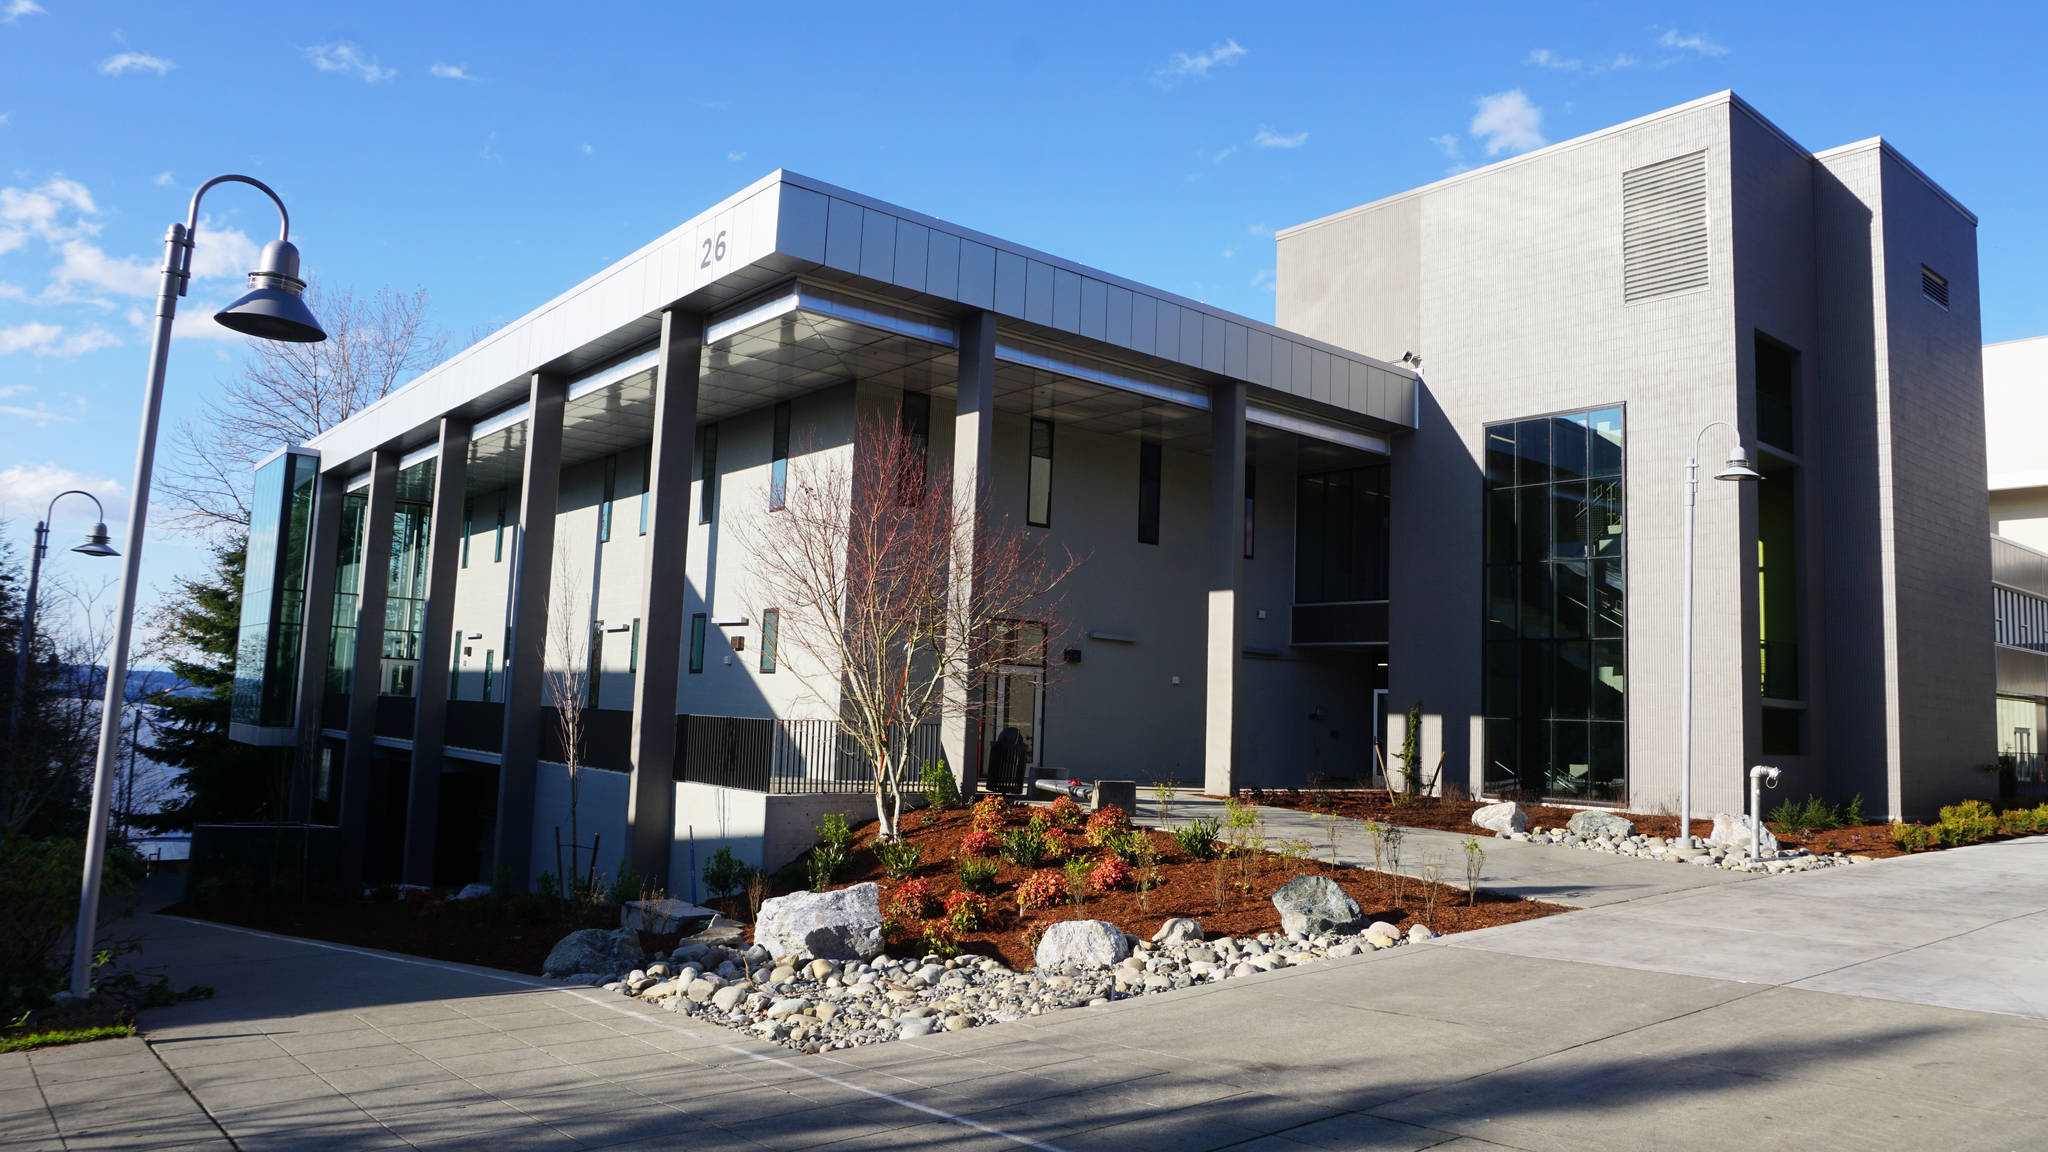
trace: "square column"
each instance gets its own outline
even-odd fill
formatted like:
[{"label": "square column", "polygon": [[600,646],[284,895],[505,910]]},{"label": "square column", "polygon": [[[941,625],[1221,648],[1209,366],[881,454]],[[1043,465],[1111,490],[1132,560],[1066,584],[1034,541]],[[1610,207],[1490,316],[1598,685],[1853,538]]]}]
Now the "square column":
[{"label": "square column", "polygon": [[1239,635],[1239,602],[1242,586],[1245,521],[1244,482],[1246,463],[1246,387],[1241,381],[1213,386],[1211,393],[1211,493],[1209,549],[1204,778],[1204,793],[1219,796],[1234,795],[1236,784],[1234,769],[1238,740],[1236,708],[1241,655]]},{"label": "square column", "polygon": [[461,513],[466,485],[470,422],[444,416],[441,421],[429,526],[427,595],[422,630],[402,876],[405,882],[425,885],[433,883],[438,815],[451,672],[447,653],[451,652],[456,586],[462,542]]},{"label": "square column", "polygon": [[633,684],[628,813],[634,868],[645,878],[659,878],[674,891],[679,882],[669,874],[674,834],[674,752],[685,605],[681,588],[693,520],[690,497],[694,470],[694,438],[704,328],[701,314],[663,312],[649,472],[649,508],[643,559],[641,611],[643,658]]},{"label": "square column", "polygon": [[530,379],[527,439],[510,601],[511,607],[507,644],[506,697],[493,851],[493,868],[509,871],[515,886],[523,891],[530,881],[530,861],[550,594],[551,590],[567,381],[559,375],[535,372]]},{"label": "square column", "polygon": [[297,738],[288,797],[287,819],[300,824],[310,821],[317,768],[323,749],[323,707],[332,638],[336,568],[342,505],[345,498],[344,479],[337,473],[322,472],[316,477],[314,504],[309,532],[308,563],[295,701]]},{"label": "square column", "polygon": [[395,446],[386,446],[373,452],[358,569],[357,610],[342,785],[343,881],[352,884],[361,882],[369,836],[368,821],[376,732],[396,488],[400,455]]},{"label": "square column", "polygon": [[[995,314],[982,311],[962,322],[957,333],[958,363],[951,498],[957,513],[972,519],[956,529],[964,533],[970,570],[952,574],[949,590],[956,604],[971,602],[975,592],[974,548],[993,475],[994,372],[997,325]],[[948,676],[941,720],[941,747],[963,795],[971,794],[977,786],[982,744],[979,713],[981,685],[970,683],[963,674]]]}]

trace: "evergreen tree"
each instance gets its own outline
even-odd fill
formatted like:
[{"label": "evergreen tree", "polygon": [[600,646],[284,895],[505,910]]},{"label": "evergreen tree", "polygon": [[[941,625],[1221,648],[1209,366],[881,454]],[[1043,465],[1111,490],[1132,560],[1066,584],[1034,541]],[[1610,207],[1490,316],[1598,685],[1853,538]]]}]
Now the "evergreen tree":
[{"label": "evergreen tree", "polygon": [[135,823],[155,831],[188,830],[195,824],[281,820],[290,750],[241,745],[229,738],[246,538],[239,535],[215,545],[210,571],[196,577],[179,577],[155,624],[172,672],[188,687],[160,698],[158,738],[147,755],[178,773],[175,780],[185,793],[167,802],[157,814],[139,816]]}]

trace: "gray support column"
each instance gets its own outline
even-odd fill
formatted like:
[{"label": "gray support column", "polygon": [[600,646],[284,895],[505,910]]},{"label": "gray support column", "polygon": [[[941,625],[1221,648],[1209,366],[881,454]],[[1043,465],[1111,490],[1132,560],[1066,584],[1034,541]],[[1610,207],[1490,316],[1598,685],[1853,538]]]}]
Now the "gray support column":
[{"label": "gray support column", "polygon": [[[978,519],[985,506],[993,475],[994,368],[998,318],[992,313],[982,311],[962,322],[957,332],[958,366],[952,473],[954,507]],[[981,685],[969,682],[967,676],[951,676],[947,680],[945,705],[941,725],[942,749],[964,796],[977,788],[984,734],[980,732]],[[972,600],[975,574],[972,570],[954,575],[950,589],[957,602]],[[978,522],[968,527],[970,541],[975,540],[980,527]]]},{"label": "gray support column", "polygon": [[1242,579],[1245,523],[1244,482],[1246,459],[1246,388],[1242,382],[1231,382],[1211,388],[1211,493],[1209,553],[1204,793],[1223,797],[1234,794],[1237,733],[1237,683],[1240,669],[1239,602]]},{"label": "gray support column", "polygon": [[361,881],[369,835],[368,824],[388,587],[396,487],[400,454],[393,446],[374,452],[363,528],[355,629],[355,643],[342,782],[342,808],[343,878],[350,885]]},{"label": "gray support column", "polygon": [[308,564],[295,695],[297,736],[286,818],[298,824],[310,820],[314,786],[323,749],[323,713],[332,638],[335,582],[342,505],[345,497],[344,482],[338,473],[321,472],[315,480],[315,499],[309,531]]},{"label": "gray support column", "polygon": [[493,854],[494,868],[509,871],[517,888],[523,890],[530,881],[530,855],[546,651],[547,626],[559,491],[566,378],[535,372],[530,381],[528,430],[511,597],[512,612],[507,645],[506,700]]},{"label": "gray support column", "polygon": [[662,317],[649,476],[650,506],[643,557],[640,666],[633,685],[628,813],[634,868],[645,878],[659,878],[674,891],[682,880],[669,875],[674,837],[674,746],[685,611],[680,585],[686,566],[689,536],[694,520],[691,504],[698,391],[704,328],[700,314],[667,311]]},{"label": "gray support column", "polygon": [[428,581],[422,630],[402,878],[406,883],[433,884],[440,789],[448,709],[453,620],[462,539],[461,516],[465,492],[470,434],[470,422],[446,416],[441,419],[429,526]]}]

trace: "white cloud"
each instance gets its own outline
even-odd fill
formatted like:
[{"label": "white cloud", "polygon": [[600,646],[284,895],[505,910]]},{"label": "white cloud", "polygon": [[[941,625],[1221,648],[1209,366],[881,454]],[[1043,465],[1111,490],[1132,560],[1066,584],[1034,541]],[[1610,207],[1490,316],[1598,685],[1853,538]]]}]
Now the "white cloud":
[{"label": "white cloud", "polygon": [[1153,79],[1162,86],[1170,87],[1184,79],[1206,79],[1214,68],[1233,63],[1249,52],[1232,38],[1204,52],[1192,54],[1178,51],[1172,54],[1165,65],[1155,71]]},{"label": "white cloud", "polygon": [[27,299],[27,293],[20,285],[9,282],[0,281],[0,300],[23,300]]},{"label": "white cloud", "polygon": [[730,162],[739,162],[746,159],[747,153],[743,151],[728,151],[726,159]]},{"label": "white cloud", "polygon": [[130,51],[120,53],[101,62],[98,69],[103,75],[116,76],[134,72],[146,72],[161,76],[176,67],[174,61],[147,53]]},{"label": "white cloud", "polygon": [[1236,153],[1239,149],[1238,145],[1232,144],[1225,147],[1210,157],[1210,164],[1219,165]]},{"label": "white cloud", "polygon": [[0,11],[0,23],[14,23],[23,16],[43,14],[47,11],[33,0],[9,0]]},{"label": "white cloud", "polygon": [[96,234],[97,227],[82,217],[98,214],[98,208],[89,191],[79,182],[56,176],[36,188],[0,188],[0,254],[21,247],[31,238],[54,244],[78,236]]},{"label": "white cloud", "polygon": [[1446,158],[1456,160],[1460,155],[1460,139],[1454,134],[1447,133],[1429,138],[1430,142],[1438,147]]},{"label": "white cloud", "polygon": [[[126,510],[125,501],[120,498],[124,486],[111,478],[75,471],[52,462],[34,464],[15,464],[0,470],[0,495],[8,512],[39,518],[58,494],[72,490],[82,490],[100,498],[110,525],[123,523]],[[81,507],[66,512],[64,523],[77,526],[64,529],[75,540],[84,533],[83,517],[91,515],[89,509]],[[33,420],[38,409],[28,409],[28,418]],[[19,416],[3,406],[0,411]],[[51,420],[61,422],[64,417],[52,416]]]},{"label": "white cloud", "polygon": [[453,65],[442,62],[436,62],[430,66],[429,71],[432,76],[436,78],[454,80],[473,80],[477,78],[466,71],[466,65]]},{"label": "white cloud", "polygon": [[1566,57],[1547,48],[1533,50],[1525,62],[1530,65],[1556,71],[1598,74],[1632,68],[1641,62],[1638,57],[1625,53],[1619,53],[1606,62],[1594,61],[1590,63],[1580,59]]},{"label": "white cloud", "polygon": [[[76,238],[58,245],[63,259],[52,274],[52,284],[44,297],[52,302],[93,301],[93,291],[121,296],[152,298],[160,288],[161,260],[110,255],[97,245]],[[193,252],[192,275],[195,280],[238,278],[247,274],[258,262],[261,246],[240,229],[216,227],[210,217],[201,219]]]},{"label": "white cloud", "polygon": [[29,351],[37,356],[74,357],[120,343],[119,338],[113,333],[99,327],[69,332],[59,325],[40,322],[28,322],[0,329],[0,356]]},{"label": "white cloud", "polygon": [[160,187],[170,187],[175,181],[174,175],[171,171],[167,170],[159,173],[153,178],[153,183]]},{"label": "white cloud", "polygon": [[1481,141],[1487,156],[1520,152],[1542,146],[1547,142],[1541,131],[1542,113],[1519,88],[1480,97],[1475,103],[1478,110],[1469,124],[1469,132]]},{"label": "white cloud", "polygon": [[311,46],[305,49],[306,58],[321,72],[354,73],[365,82],[372,84],[388,81],[396,77],[397,70],[379,66],[375,60],[367,57],[354,42],[341,41],[332,44]]},{"label": "white cloud", "polygon": [[1274,269],[1269,268],[1258,271],[1251,279],[1250,286],[1255,290],[1271,293],[1276,292],[1276,274]]},{"label": "white cloud", "polygon": [[1276,133],[1266,126],[1261,125],[1253,139],[1255,145],[1262,148],[1293,149],[1300,148],[1306,141],[1309,134],[1305,131],[1289,135]]},{"label": "white cloud", "polygon": [[1561,71],[1577,71],[1583,67],[1583,61],[1576,59],[1567,59],[1548,49],[1537,49],[1531,53],[1526,62],[1531,65]]},{"label": "white cloud", "polygon": [[1269,238],[1276,232],[1272,226],[1264,222],[1255,222],[1248,225],[1247,230],[1248,234],[1255,237]]},{"label": "white cloud", "polygon": [[1664,32],[1656,42],[1660,47],[1693,52],[1705,57],[1718,57],[1728,54],[1727,48],[1704,33],[1681,33],[1674,28]]}]

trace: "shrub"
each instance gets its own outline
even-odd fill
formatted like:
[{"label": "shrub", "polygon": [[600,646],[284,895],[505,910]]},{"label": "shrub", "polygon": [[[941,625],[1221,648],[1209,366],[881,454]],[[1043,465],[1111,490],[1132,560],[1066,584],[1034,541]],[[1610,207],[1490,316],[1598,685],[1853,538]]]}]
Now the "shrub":
[{"label": "shrub", "polygon": [[1088,873],[1089,882],[1096,890],[1106,892],[1129,887],[1133,880],[1132,869],[1118,855],[1110,854],[1101,858]]},{"label": "shrub", "polygon": [[1895,823],[1892,828],[1892,835],[1895,845],[1904,851],[1910,853],[1925,851],[1935,841],[1929,829],[1918,824]]},{"label": "shrub", "polygon": [[839,854],[842,859],[853,842],[854,834],[844,815],[837,813],[831,813],[826,815],[815,829],[822,843],[839,850]]},{"label": "shrub", "polygon": [[953,930],[945,920],[934,920],[926,925],[923,934],[923,944],[928,954],[935,955],[942,959],[950,959],[957,956],[960,951]]},{"label": "shrub", "polygon": [[1989,805],[1980,800],[1968,800],[1940,809],[1938,827],[1941,841],[1953,845],[1973,844],[1989,838],[1997,832],[1998,818]]},{"label": "shrub", "polygon": [[971,824],[975,829],[992,830],[1001,830],[1008,822],[1008,802],[1002,795],[992,794],[975,803],[971,811]]},{"label": "shrub", "polygon": [[1063,889],[1063,878],[1060,872],[1047,869],[1035,872],[1019,884],[1016,890],[1017,905],[1020,913],[1028,910],[1048,908],[1057,903]]},{"label": "shrub", "polygon": [[1144,833],[1130,829],[1113,829],[1091,834],[1094,838],[1092,842],[1127,864],[1134,864],[1142,844],[1149,844],[1149,838]]},{"label": "shrub", "polygon": [[1000,866],[995,860],[983,857],[963,857],[957,861],[956,868],[961,886],[967,891],[988,894],[993,894],[996,889],[996,878]]},{"label": "shrub", "polygon": [[1120,833],[1130,833],[1132,827],[1128,814],[1118,806],[1110,805],[1102,808],[1089,816],[1086,825],[1088,842],[1095,845],[1102,845],[1105,837]]},{"label": "shrub", "polygon": [[891,895],[888,909],[891,917],[899,921],[923,920],[934,914],[939,906],[938,898],[929,881],[922,879],[910,879],[897,886]]},{"label": "shrub", "polygon": [[1056,863],[1060,862],[1068,856],[1069,844],[1058,829],[1043,829],[1039,834],[1043,848],[1043,857],[1047,862]]},{"label": "shrub", "polygon": [[1212,860],[1219,854],[1217,840],[1221,827],[1221,820],[1212,816],[1205,816],[1173,829],[1172,833],[1181,851],[1191,859],[1200,860]]},{"label": "shrub", "polygon": [[1047,810],[1047,816],[1053,826],[1063,828],[1078,828],[1083,822],[1083,813],[1077,802],[1070,796],[1063,795],[1056,798]]},{"label": "shrub", "polygon": [[1067,893],[1074,907],[1078,909],[1084,905],[1090,882],[1089,877],[1092,868],[1087,860],[1078,858],[1068,861],[1063,867],[1063,871]]},{"label": "shrub", "polygon": [[1842,824],[1846,827],[1854,827],[1863,826],[1868,822],[1865,815],[1863,796],[1857,792],[1845,805],[1842,812]]},{"label": "shrub", "polygon": [[[59,966],[68,959],[67,941],[77,913],[83,850],[82,839],[14,837],[0,846],[0,877],[4,877],[5,891],[0,897],[0,1010],[4,1010],[1,1026],[28,1009],[40,1007],[65,984],[66,972]],[[117,847],[109,847],[102,891],[102,917],[117,915],[140,870],[133,855]]]},{"label": "shrub", "polygon": [[920,782],[929,805],[935,809],[951,809],[961,805],[961,795],[952,773],[943,763],[927,761],[920,770]]},{"label": "shrub", "polygon": [[877,840],[872,846],[872,851],[889,879],[905,879],[915,871],[921,860],[921,848],[915,844],[901,839],[892,841]]},{"label": "shrub", "polygon": [[1011,863],[1024,868],[1034,868],[1047,860],[1046,838],[1043,832],[1029,828],[1007,830],[1001,836],[1000,855]]},{"label": "shrub", "polygon": [[960,891],[948,896],[944,903],[947,922],[956,934],[979,931],[993,923],[994,906],[987,896],[972,892]]},{"label": "shrub", "polygon": [[845,856],[845,848],[829,843],[821,843],[812,849],[806,860],[806,874],[811,890],[817,891],[829,888]]},{"label": "shrub", "polygon": [[975,855],[986,856],[998,854],[1002,850],[1003,838],[996,830],[982,828],[973,828],[963,838],[960,845],[960,853],[964,856]]},{"label": "shrub", "polygon": [[703,868],[702,877],[710,895],[715,898],[732,894],[742,889],[754,869],[737,858],[729,846],[721,846],[709,859]]}]

